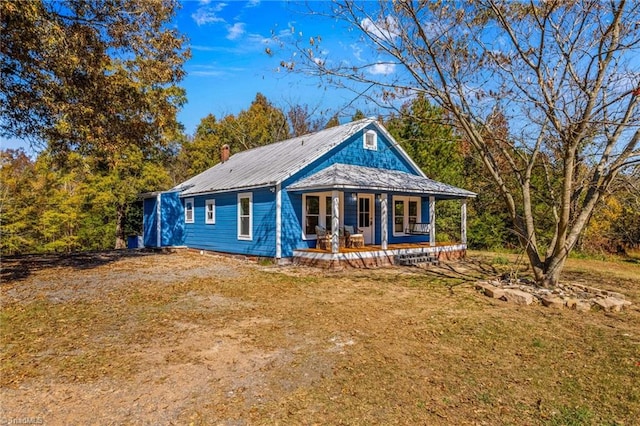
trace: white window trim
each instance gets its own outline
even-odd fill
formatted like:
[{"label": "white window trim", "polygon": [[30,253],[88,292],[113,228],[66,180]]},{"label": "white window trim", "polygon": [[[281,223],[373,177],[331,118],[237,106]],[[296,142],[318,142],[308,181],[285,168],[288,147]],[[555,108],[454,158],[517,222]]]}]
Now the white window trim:
[{"label": "white window trim", "polygon": [[[324,227],[329,232],[331,232],[331,223],[327,224],[325,218],[333,213],[331,211],[327,212],[326,197],[332,197],[332,192],[325,192],[309,193],[303,194],[302,201],[302,238],[305,240],[317,240],[317,234],[306,234],[305,231],[306,225],[304,222],[307,216],[306,207],[307,206],[306,199],[307,196],[317,196],[320,200],[319,225]],[[343,227],[344,211],[344,193],[339,193],[339,207],[340,211],[339,216],[340,226]]]},{"label": "white window trim", "polygon": [[[377,132],[376,132],[372,130],[369,130],[364,133],[363,138],[363,148],[369,150],[377,151],[377,142],[378,137]],[[373,144],[369,145],[367,142],[367,136],[372,134],[373,138]]]},{"label": "white window trim", "polygon": [[[216,217],[215,200],[216,199],[207,199],[205,203],[205,223],[208,224],[215,224]],[[209,215],[209,206],[212,206],[212,217],[210,220]]]},{"label": "white window trim", "polygon": [[[253,194],[249,192],[247,193],[239,193],[237,196],[237,240],[245,240],[249,241],[252,240],[253,218]],[[245,235],[241,234],[241,201],[244,197],[249,199],[249,234]]]},{"label": "white window trim", "polygon": [[[194,223],[195,221],[195,205],[194,198],[188,198],[184,200],[185,204],[185,211],[184,213],[185,223]],[[190,204],[191,206],[191,217],[189,220],[188,215],[188,210],[187,206]]]},{"label": "white window trim", "polygon": [[[403,236],[410,235],[404,231],[409,228],[409,202],[413,201],[417,202],[417,221],[420,222],[422,216],[421,213],[421,197],[399,196],[393,196],[391,205],[392,215],[392,236]],[[396,232],[395,227],[395,217],[396,219],[395,205],[396,201],[404,201],[404,215],[403,232]]]}]

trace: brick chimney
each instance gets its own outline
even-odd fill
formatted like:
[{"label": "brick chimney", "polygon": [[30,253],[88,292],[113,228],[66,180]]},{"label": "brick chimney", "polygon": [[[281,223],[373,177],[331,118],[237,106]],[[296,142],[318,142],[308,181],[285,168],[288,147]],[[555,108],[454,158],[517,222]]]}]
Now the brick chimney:
[{"label": "brick chimney", "polygon": [[230,156],[230,148],[228,144],[224,144],[221,148],[221,154],[220,152],[221,158],[221,162],[223,163],[227,161],[229,161],[228,160]]}]

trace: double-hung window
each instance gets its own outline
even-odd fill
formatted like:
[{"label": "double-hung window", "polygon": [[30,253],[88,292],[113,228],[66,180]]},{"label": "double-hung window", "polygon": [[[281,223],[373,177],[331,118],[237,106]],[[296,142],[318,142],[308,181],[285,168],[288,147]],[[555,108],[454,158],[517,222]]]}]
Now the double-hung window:
[{"label": "double-hung window", "polygon": [[205,209],[205,223],[208,224],[215,224],[215,200],[213,199],[208,199],[210,200],[206,200]]},{"label": "double-hung window", "polygon": [[242,193],[238,195],[238,239],[243,240],[252,240],[252,193]]},{"label": "double-hung window", "polygon": [[305,234],[309,235],[312,234],[316,234],[316,226],[320,226],[320,196],[315,196],[307,195],[305,202]]},{"label": "double-hung window", "polygon": [[194,223],[194,217],[195,213],[194,204],[194,200],[193,198],[189,198],[184,200],[185,206],[184,212],[185,216],[185,223]]}]

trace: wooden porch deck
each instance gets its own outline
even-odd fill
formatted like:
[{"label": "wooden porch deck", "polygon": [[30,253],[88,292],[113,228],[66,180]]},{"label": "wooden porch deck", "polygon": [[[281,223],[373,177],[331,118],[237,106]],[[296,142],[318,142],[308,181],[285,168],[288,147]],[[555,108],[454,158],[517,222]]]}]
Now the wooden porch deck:
[{"label": "wooden porch deck", "polygon": [[385,251],[380,245],[367,245],[363,247],[355,248],[341,247],[338,253],[332,253],[328,250],[318,249],[319,248],[294,250],[293,257],[293,263],[303,265],[335,269],[348,268],[372,268],[390,266],[395,265],[395,256],[406,254],[429,254],[440,260],[451,260],[463,258],[466,254],[466,244],[449,242],[438,243],[433,247],[427,242],[424,243],[411,243],[389,244]]}]

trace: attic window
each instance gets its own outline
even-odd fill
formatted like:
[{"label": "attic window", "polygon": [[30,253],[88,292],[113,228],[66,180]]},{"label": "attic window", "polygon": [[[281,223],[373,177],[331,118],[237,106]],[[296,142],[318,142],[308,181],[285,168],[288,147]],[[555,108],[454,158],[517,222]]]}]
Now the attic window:
[{"label": "attic window", "polygon": [[373,131],[367,131],[364,135],[364,146],[363,144],[364,149],[373,150],[377,150],[377,133]]}]

